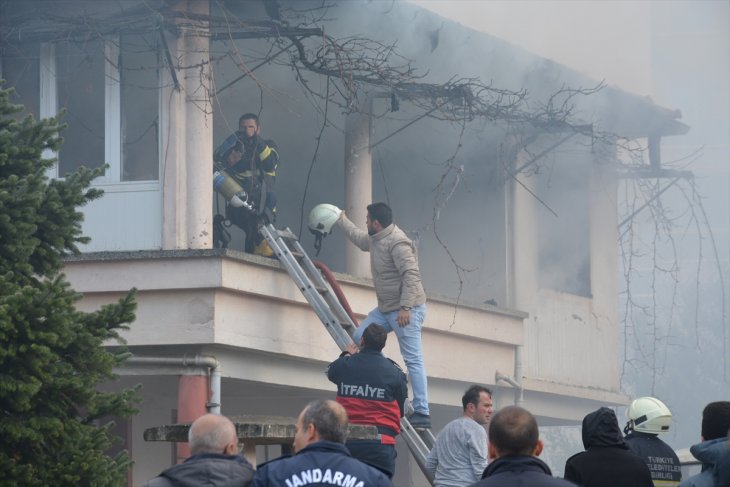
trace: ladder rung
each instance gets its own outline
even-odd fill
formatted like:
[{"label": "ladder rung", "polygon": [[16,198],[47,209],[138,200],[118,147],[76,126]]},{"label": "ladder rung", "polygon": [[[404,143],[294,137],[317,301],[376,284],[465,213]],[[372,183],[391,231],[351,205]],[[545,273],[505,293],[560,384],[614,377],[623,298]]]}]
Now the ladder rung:
[{"label": "ladder rung", "polygon": [[276,230],[276,235],[284,239],[293,240],[298,240],[297,236],[287,228],[288,229],[280,230]]}]

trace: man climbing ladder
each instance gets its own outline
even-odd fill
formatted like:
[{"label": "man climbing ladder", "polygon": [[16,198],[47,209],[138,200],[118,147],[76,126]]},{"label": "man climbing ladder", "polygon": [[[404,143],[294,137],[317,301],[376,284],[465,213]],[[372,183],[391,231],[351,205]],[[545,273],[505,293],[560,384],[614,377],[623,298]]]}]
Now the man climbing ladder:
[{"label": "man climbing ladder", "polygon": [[354,225],[341,210],[331,205],[319,205],[313,209],[310,218],[310,228],[319,226],[319,212],[323,220],[332,219],[332,212],[338,213],[336,223],[342,228],[349,240],[361,250],[370,252],[371,271],[378,304],[360,324],[353,337],[358,343],[365,329],[373,323],[380,324],[397,336],[401,352],[410,376],[413,392],[413,407],[415,411],[408,419],[414,428],[431,428],[427,389],[427,379],[423,358],[421,335],[426,309],[426,296],[422,285],[415,245],[392,221],[392,211],[386,203],[374,203],[367,206],[366,222],[367,232]]}]

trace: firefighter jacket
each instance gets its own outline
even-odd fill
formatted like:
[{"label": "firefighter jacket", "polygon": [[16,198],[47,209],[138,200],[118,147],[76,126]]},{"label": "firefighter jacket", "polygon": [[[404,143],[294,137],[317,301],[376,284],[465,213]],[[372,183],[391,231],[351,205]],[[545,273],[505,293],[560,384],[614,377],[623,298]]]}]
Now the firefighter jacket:
[{"label": "firefighter jacket", "polygon": [[376,426],[380,434],[382,444],[396,444],[395,438],[400,432],[400,419],[403,415],[404,402],[407,396],[407,376],[396,363],[387,358],[379,351],[365,348],[354,355],[344,354],[329,365],[326,372],[329,380],[337,385],[337,400],[347,411],[350,423],[355,424]]},{"label": "firefighter jacket", "polygon": [[648,468],[641,458],[629,450],[624,441],[614,411],[606,407],[602,407],[586,416],[583,421],[582,430],[583,443],[586,451],[574,455],[566,460],[564,478],[584,487],[653,487],[651,476]]},{"label": "firefighter jacket", "polygon": [[415,244],[394,224],[389,225],[376,234],[371,236],[365,231],[358,228],[344,215],[336,222],[343,230],[350,241],[362,250],[370,252],[371,271],[379,310],[384,313],[397,310],[402,306],[413,307],[426,303],[426,296],[422,285]]},{"label": "firefighter jacket", "polygon": [[681,468],[679,459],[673,449],[654,434],[638,432],[633,431],[625,437],[626,443],[630,450],[642,458],[649,468],[652,478],[655,487],[676,487],[679,483],[681,479]]},{"label": "firefighter jacket", "polygon": [[[248,138],[238,131],[229,136],[214,152],[214,162],[226,169],[241,183],[250,182],[253,175],[256,181],[266,181],[267,192],[273,190],[279,159],[278,149],[272,140],[265,140],[258,136]],[[237,150],[243,153],[240,160],[231,165],[227,159],[233,150]],[[251,192],[252,188],[244,186],[244,189]]]},{"label": "firefighter jacket", "polygon": [[329,441],[318,441],[307,446],[291,457],[284,457],[259,465],[253,479],[252,487],[333,486],[374,487],[392,487],[391,481],[384,473],[352,457],[347,449],[343,444]]}]

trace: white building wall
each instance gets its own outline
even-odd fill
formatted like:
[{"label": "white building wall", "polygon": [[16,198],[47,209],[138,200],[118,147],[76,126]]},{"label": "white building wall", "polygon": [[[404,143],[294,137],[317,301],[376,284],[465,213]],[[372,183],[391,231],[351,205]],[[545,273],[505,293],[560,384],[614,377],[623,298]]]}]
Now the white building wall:
[{"label": "white building wall", "polygon": [[[528,312],[530,316],[525,323],[525,377],[531,380],[591,388],[618,394],[618,367],[619,357],[617,304],[616,205],[616,179],[611,161],[598,160],[588,151],[578,145],[568,145],[558,150],[580,150],[585,163],[590,165],[590,180],[582,182],[590,187],[588,202],[589,208],[590,296],[582,296],[542,286],[540,278],[539,247],[542,242],[537,218],[546,217],[537,210],[540,205],[550,206],[550,201],[540,201],[535,195],[538,191],[535,176],[520,175],[511,184],[511,237],[513,241],[512,276],[514,302],[511,306]],[[521,167],[540,151],[536,148],[530,153],[523,152],[517,157],[514,167]],[[556,155],[555,161],[543,162],[543,171],[549,171],[550,164],[562,164],[561,155]],[[571,155],[562,158],[576,157]]]}]

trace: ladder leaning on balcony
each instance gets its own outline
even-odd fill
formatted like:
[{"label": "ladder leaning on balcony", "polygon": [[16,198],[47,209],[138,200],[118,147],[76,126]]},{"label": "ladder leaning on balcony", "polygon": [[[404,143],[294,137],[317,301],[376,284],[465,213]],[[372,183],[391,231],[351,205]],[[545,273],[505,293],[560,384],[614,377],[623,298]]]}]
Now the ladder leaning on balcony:
[{"label": "ladder leaning on balcony", "polygon": [[[354,342],[352,338],[356,325],[335,295],[334,291],[302,247],[295,234],[288,229],[279,230],[270,224],[260,227],[261,234],[265,237],[281,264],[287,271],[338,346],[343,351]],[[404,416],[401,420],[401,435],[426,478],[433,484],[433,480],[425,467],[426,458],[435,441],[430,429],[416,430]]]}]

